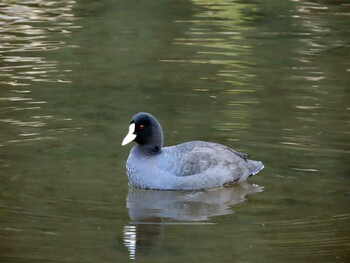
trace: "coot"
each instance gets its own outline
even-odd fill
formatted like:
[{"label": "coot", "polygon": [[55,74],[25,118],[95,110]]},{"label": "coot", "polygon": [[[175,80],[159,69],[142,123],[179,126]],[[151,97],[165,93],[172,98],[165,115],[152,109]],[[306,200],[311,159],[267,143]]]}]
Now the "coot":
[{"label": "coot", "polygon": [[225,186],[232,183],[245,181],[249,177],[261,171],[264,167],[262,161],[249,160],[247,154],[233,150],[226,146],[216,143],[201,141],[191,141],[168,147],[163,147],[163,134],[161,126],[155,117],[148,113],[140,112],[133,117],[130,123],[128,133],[122,142],[122,146],[134,141],[137,143],[132,149],[127,160],[126,167],[127,174],[130,185],[138,188],[164,190],[189,190],[215,188]]}]

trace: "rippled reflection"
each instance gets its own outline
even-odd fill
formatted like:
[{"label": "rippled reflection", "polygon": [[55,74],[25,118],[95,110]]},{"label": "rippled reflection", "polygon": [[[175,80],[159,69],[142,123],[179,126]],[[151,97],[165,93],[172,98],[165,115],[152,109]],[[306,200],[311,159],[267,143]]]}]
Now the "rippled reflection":
[{"label": "rippled reflection", "polygon": [[211,224],[206,221],[215,216],[224,215],[233,213],[232,206],[244,202],[247,195],[262,192],[264,188],[246,182],[231,188],[224,188],[205,191],[192,191],[188,192],[178,191],[158,191],[138,189],[130,187],[127,196],[126,205],[129,211],[129,216],[132,221],[129,225],[124,226],[124,244],[129,250],[130,259],[135,259],[137,255],[143,257],[139,254],[145,253],[157,246],[161,246],[161,241],[162,229],[164,225],[190,225]]},{"label": "rippled reflection", "polygon": [[53,60],[48,60],[39,54],[33,57],[36,52],[52,51],[66,46],[66,42],[59,40],[54,40],[50,39],[53,34],[69,34],[72,29],[76,28],[73,23],[75,19],[71,12],[75,1],[49,1],[34,0],[30,1],[22,1],[19,3],[13,3],[13,1],[4,1],[1,3],[0,16],[0,22],[1,26],[0,33],[2,40],[0,47],[1,61],[0,60],[1,83],[15,86],[28,84],[27,80],[49,82],[55,82],[60,80],[55,76],[59,72],[57,69],[57,61]]},{"label": "rippled reflection", "polygon": [[[32,261],[37,262],[127,262],[132,259],[148,262],[241,262],[347,262],[349,251],[349,109],[349,25],[350,4],[345,0],[325,0],[203,1],[116,1],[5,0],[0,3],[0,234],[0,262]],[[266,163],[266,170],[250,181],[264,186],[264,192],[250,196],[243,206],[244,194],[235,197],[223,191],[206,195],[146,194],[130,195],[124,166],[129,150],[120,148],[120,143],[130,116],[141,109],[158,115],[163,124],[166,146],[196,139],[218,142],[252,154]],[[128,194],[128,208],[124,203]]]},{"label": "rippled reflection", "polygon": [[[189,59],[176,60],[168,59],[161,60],[162,62],[177,63],[183,63],[217,65],[222,66],[216,76],[204,76],[200,79],[205,79],[216,80],[220,79],[224,82],[229,84],[241,86],[245,85],[245,79],[253,77],[244,70],[247,67],[242,58],[251,52],[251,47],[240,35],[251,28],[248,26],[243,26],[241,22],[244,18],[242,11],[246,8],[254,8],[254,5],[237,2],[234,4],[228,1],[212,1],[210,2],[198,0],[193,0],[194,4],[202,7],[204,10],[195,14],[196,19],[188,20],[176,20],[175,23],[180,23],[188,25],[188,29],[186,33],[187,38],[178,38],[174,40],[174,44],[177,45],[196,47],[198,50],[195,56]],[[229,93],[239,93],[247,91],[254,92],[251,88],[244,90],[236,87],[225,91]],[[195,91],[203,91],[196,88]]]},{"label": "rippled reflection", "polygon": [[205,191],[184,192],[180,191],[153,191],[133,188],[129,187],[126,205],[129,210],[129,217],[136,223],[140,223],[146,220],[157,218],[177,220],[180,221],[192,221],[194,222],[207,220],[211,217],[221,215],[230,214],[232,211],[230,206],[244,202],[246,199],[246,195],[254,193],[262,192],[263,188],[253,184],[247,183],[243,183],[231,188],[227,188]]},{"label": "rippled reflection", "polygon": [[[0,96],[0,102],[4,103],[0,117],[0,126],[3,130],[14,128],[3,126],[8,125],[31,128],[37,128],[45,126],[47,119],[44,112],[40,122],[33,121],[33,118],[37,118],[43,108],[49,102],[38,99],[32,92],[37,90],[38,83],[69,83],[70,81],[65,75],[65,73],[71,71],[67,68],[61,69],[58,61],[50,58],[49,53],[64,48],[70,48],[72,47],[63,40],[65,35],[71,34],[72,30],[79,27],[74,25],[75,18],[71,11],[76,1],[67,0],[63,1],[53,1],[29,0],[27,1],[2,1],[0,5],[0,83],[1,87]],[[37,131],[25,131],[20,130],[8,138],[2,138],[1,144],[8,142],[16,142],[52,138],[52,136],[46,136]],[[20,117],[15,113],[19,111],[28,112],[34,112],[29,118],[24,116]],[[25,139],[22,134],[26,134]]]}]

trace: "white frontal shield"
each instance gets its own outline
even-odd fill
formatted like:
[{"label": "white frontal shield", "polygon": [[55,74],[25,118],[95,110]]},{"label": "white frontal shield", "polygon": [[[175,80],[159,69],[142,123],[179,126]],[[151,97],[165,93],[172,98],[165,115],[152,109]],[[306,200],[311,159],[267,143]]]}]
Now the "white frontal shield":
[{"label": "white frontal shield", "polygon": [[135,128],[135,124],[133,123],[131,124],[130,124],[128,133],[125,138],[124,138],[122,142],[122,146],[123,146],[129,143],[135,139],[136,137],[135,133],[134,135]]}]

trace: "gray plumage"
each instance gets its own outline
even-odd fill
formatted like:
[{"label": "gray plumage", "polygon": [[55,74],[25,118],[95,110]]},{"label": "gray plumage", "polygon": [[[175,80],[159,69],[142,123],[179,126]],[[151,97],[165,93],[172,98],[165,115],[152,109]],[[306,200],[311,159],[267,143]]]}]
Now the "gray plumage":
[{"label": "gray plumage", "polygon": [[126,164],[128,180],[130,185],[140,188],[166,190],[184,190],[203,189],[221,187],[234,182],[241,182],[246,180],[250,176],[259,172],[264,166],[262,162],[247,159],[248,155],[233,150],[223,145],[215,143],[200,141],[192,141],[169,147],[162,147],[163,141],[163,135],[161,127],[158,121],[151,115],[147,113],[138,113],[132,119],[131,124],[135,124],[135,129],[133,135],[137,135],[134,140],[138,144],[133,147],[130,153]]}]

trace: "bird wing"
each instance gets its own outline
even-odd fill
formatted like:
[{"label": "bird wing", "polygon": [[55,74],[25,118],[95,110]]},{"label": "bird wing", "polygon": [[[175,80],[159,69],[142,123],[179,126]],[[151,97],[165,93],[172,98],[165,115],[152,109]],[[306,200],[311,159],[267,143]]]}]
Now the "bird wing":
[{"label": "bird wing", "polygon": [[245,157],[248,155],[241,153],[237,152],[225,146],[218,144],[212,143],[203,142],[190,145],[183,145],[184,149],[181,156],[179,156],[179,164],[176,168],[175,174],[178,176],[189,176],[197,174],[202,173],[213,171],[220,166],[220,169],[229,170],[238,175],[242,174],[244,172],[240,163],[244,162],[246,161]]}]

